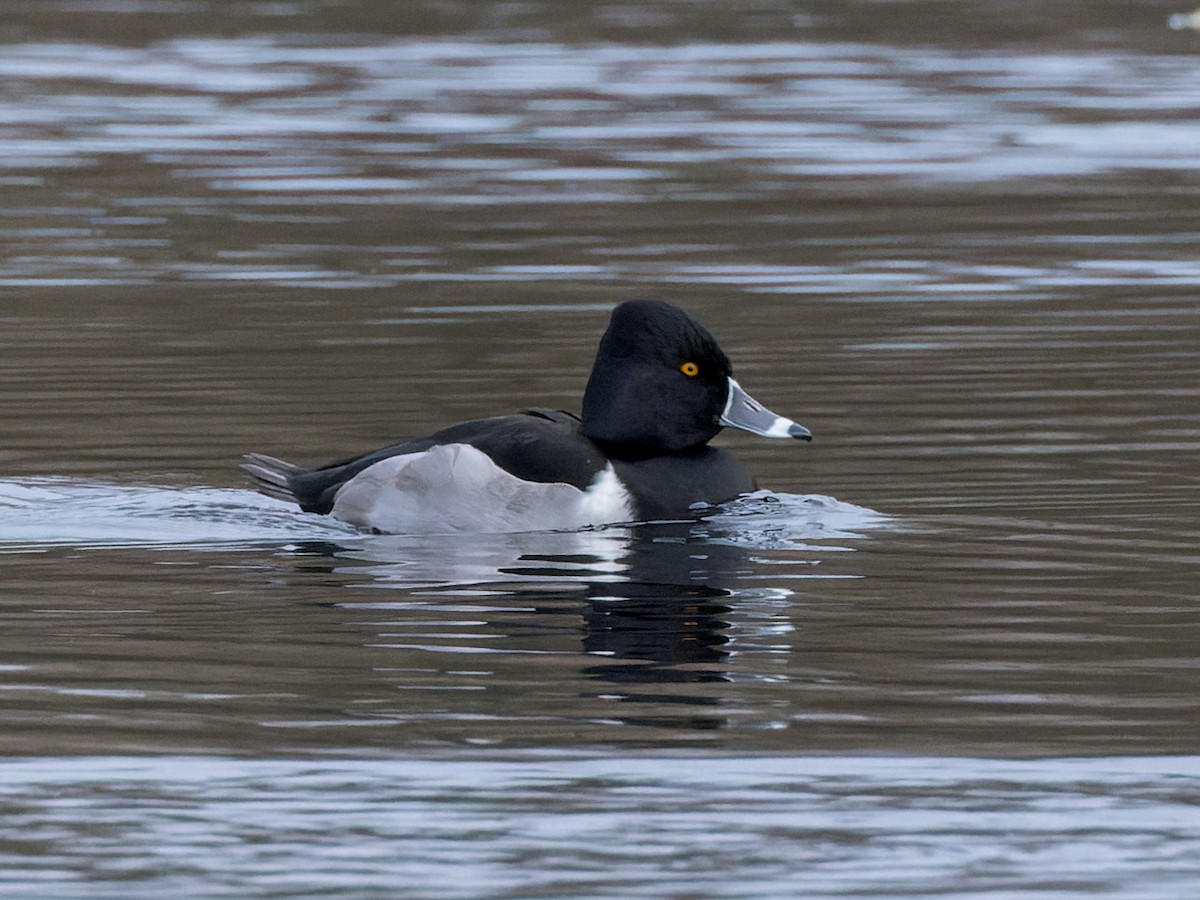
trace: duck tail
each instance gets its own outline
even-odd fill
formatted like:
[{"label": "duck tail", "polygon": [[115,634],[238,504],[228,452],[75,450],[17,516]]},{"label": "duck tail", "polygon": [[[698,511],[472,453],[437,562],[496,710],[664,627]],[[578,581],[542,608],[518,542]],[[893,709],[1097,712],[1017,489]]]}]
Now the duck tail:
[{"label": "duck tail", "polygon": [[256,490],[268,496],[291,502],[299,502],[291,486],[291,477],[303,471],[301,467],[264,454],[251,453],[244,455],[240,468],[250,476]]}]

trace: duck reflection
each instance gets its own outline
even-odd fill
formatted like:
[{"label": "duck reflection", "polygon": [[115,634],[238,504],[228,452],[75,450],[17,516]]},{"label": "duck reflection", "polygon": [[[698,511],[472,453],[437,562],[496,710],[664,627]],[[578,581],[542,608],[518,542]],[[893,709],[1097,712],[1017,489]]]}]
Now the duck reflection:
[{"label": "duck reflection", "polygon": [[[486,597],[481,607],[487,618],[477,627],[509,637],[520,631],[527,640],[526,650],[549,647],[561,629],[535,629],[538,618],[561,623],[567,609],[574,612],[570,619],[582,623],[577,645],[588,664],[575,669],[586,677],[615,685],[666,685],[728,680],[723,665],[730,654],[730,617],[735,587],[752,566],[745,548],[712,542],[707,529],[695,522],[685,522],[546,534],[467,535],[438,539],[420,536],[371,536],[350,544],[311,544],[296,548],[306,569],[321,568],[357,583],[397,590],[394,600],[349,604],[359,608],[397,608],[416,595],[425,604]],[[519,625],[514,627],[513,610],[527,611]]]},{"label": "duck reflection", "polygon": [[700,732],[787,728],[788,684],[797,670],[794,589],[846,576],[845,556],[867,532],[891,526],[889,517],[825,496],[764,493],[699,514],[695,520],[557,533],[436,536],[355,535],[293,549],[287,565],[316,570],[296,579],[308,592],[319,584],[347,627],[367,632],[373,670],[387,679],[387,692],[353,701],[371,720],[403,722],[408,735],[423,722],[439,740],[489,741],[499,734],[521,741],[603,742],[627,738],[610,730],[613,724],[639,726],[639,740],[693,738]]},{"label": "duck reflection", "polygon": [[721,673],[673,669],[677,666],[719,663],[727,657],[729,592],[711,588],[633,583],[620,586],[620,590],[589,598],[584,613],[585,624],[583,647],[586,652],[619,660],[642,660],[656,664],[652,676],[644,667],[598,666],[589,671],[613,681],[684,681],[721,679]]}]

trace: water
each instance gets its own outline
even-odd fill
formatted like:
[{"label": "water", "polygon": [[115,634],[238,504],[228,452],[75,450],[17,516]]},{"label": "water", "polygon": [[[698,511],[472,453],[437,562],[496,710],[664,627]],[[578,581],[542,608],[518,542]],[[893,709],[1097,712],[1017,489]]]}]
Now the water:
[{"label": "water", "polygon": [[[1200,209],[1200,75],[1194,35],[1167,27],[1172,4],[819,4],[411,3],[63,3],[0,10],[0,811],[0,887],[16,897],[299,896],[412,897],[1185,896],[1198,881],[1197,663]],[[712,328],[753,396],[815,431],[811,447],[722,435],[764,490],[692,522],[542,535],[375,537],[248,492],[235,463],[249,449],[314,463],[528,404],[576,409],[609,307],[638,294],[675,300]]]},{"label": "water", "polygon": [[[1151,898],[1185,897],[1194,884],[1197,820],[1194,798],[1179,795],[1200,773],[1195,759],[1066,759],[1040,763],[947,758],[937,764],[889,757],[808,758],[693,756],[670,759],[634,755],[623,758],[561,758],[307,762],[197,758],[99,758],[83,783],[37,761],[10,764],[6,774],[24,787],[2,790],[8,817],[22,828],[22,839],[6,847],[0,884],[40,877],[40,893],[53,896],[126,897],[133,882],[227,897],[245,896],[248,884],[265,896],[337,894],[354,884],[354,896],[492,897],[831,896],[861,895],[1046,896],[1127,894]],[[469,765],[477,781],[464,785],[461,771]],[[43,874],[51,867],[88,878]]]}]

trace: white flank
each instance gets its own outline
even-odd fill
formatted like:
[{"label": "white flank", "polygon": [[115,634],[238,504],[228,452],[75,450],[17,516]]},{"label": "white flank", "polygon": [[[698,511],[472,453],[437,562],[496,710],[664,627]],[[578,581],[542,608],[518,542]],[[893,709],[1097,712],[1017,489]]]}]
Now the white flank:
[{"label": "white flank", "polygon": [[628,522],[634,520],[634,511],[631,497],[610,463],[598,474],[593,482],[583,494],[580,504],[580,513],[584,521],[578,526]]},{"label": "white flank", "polygon": [[609,464],[585,491],[564,483],[538,483],[519,479],[498,466],[485,453],[467,444],[445,444],[423,452],[388,458],[372,465],[346,483],[336,495],[331,515],[344,521],[390,533],[509,532],[577,529],[585,526],[628,521],[633,518],[632,500]]}]

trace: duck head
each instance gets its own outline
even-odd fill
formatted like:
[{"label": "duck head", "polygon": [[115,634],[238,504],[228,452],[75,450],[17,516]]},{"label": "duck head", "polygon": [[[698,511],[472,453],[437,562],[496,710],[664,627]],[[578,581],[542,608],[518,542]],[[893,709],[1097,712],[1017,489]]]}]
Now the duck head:
[{"label": "duck head", "polygon": [[582,434],[626,456],[643,457],[678,452],[708,443],[724,426],[737,427],[765,437],[811,440],[811,432],[789,419],[774,414],[750,397],[733,378],[731,364],[710,333],[687,313],[661,300],[631,300],[618,305],[602,338],[582,402]]}]

